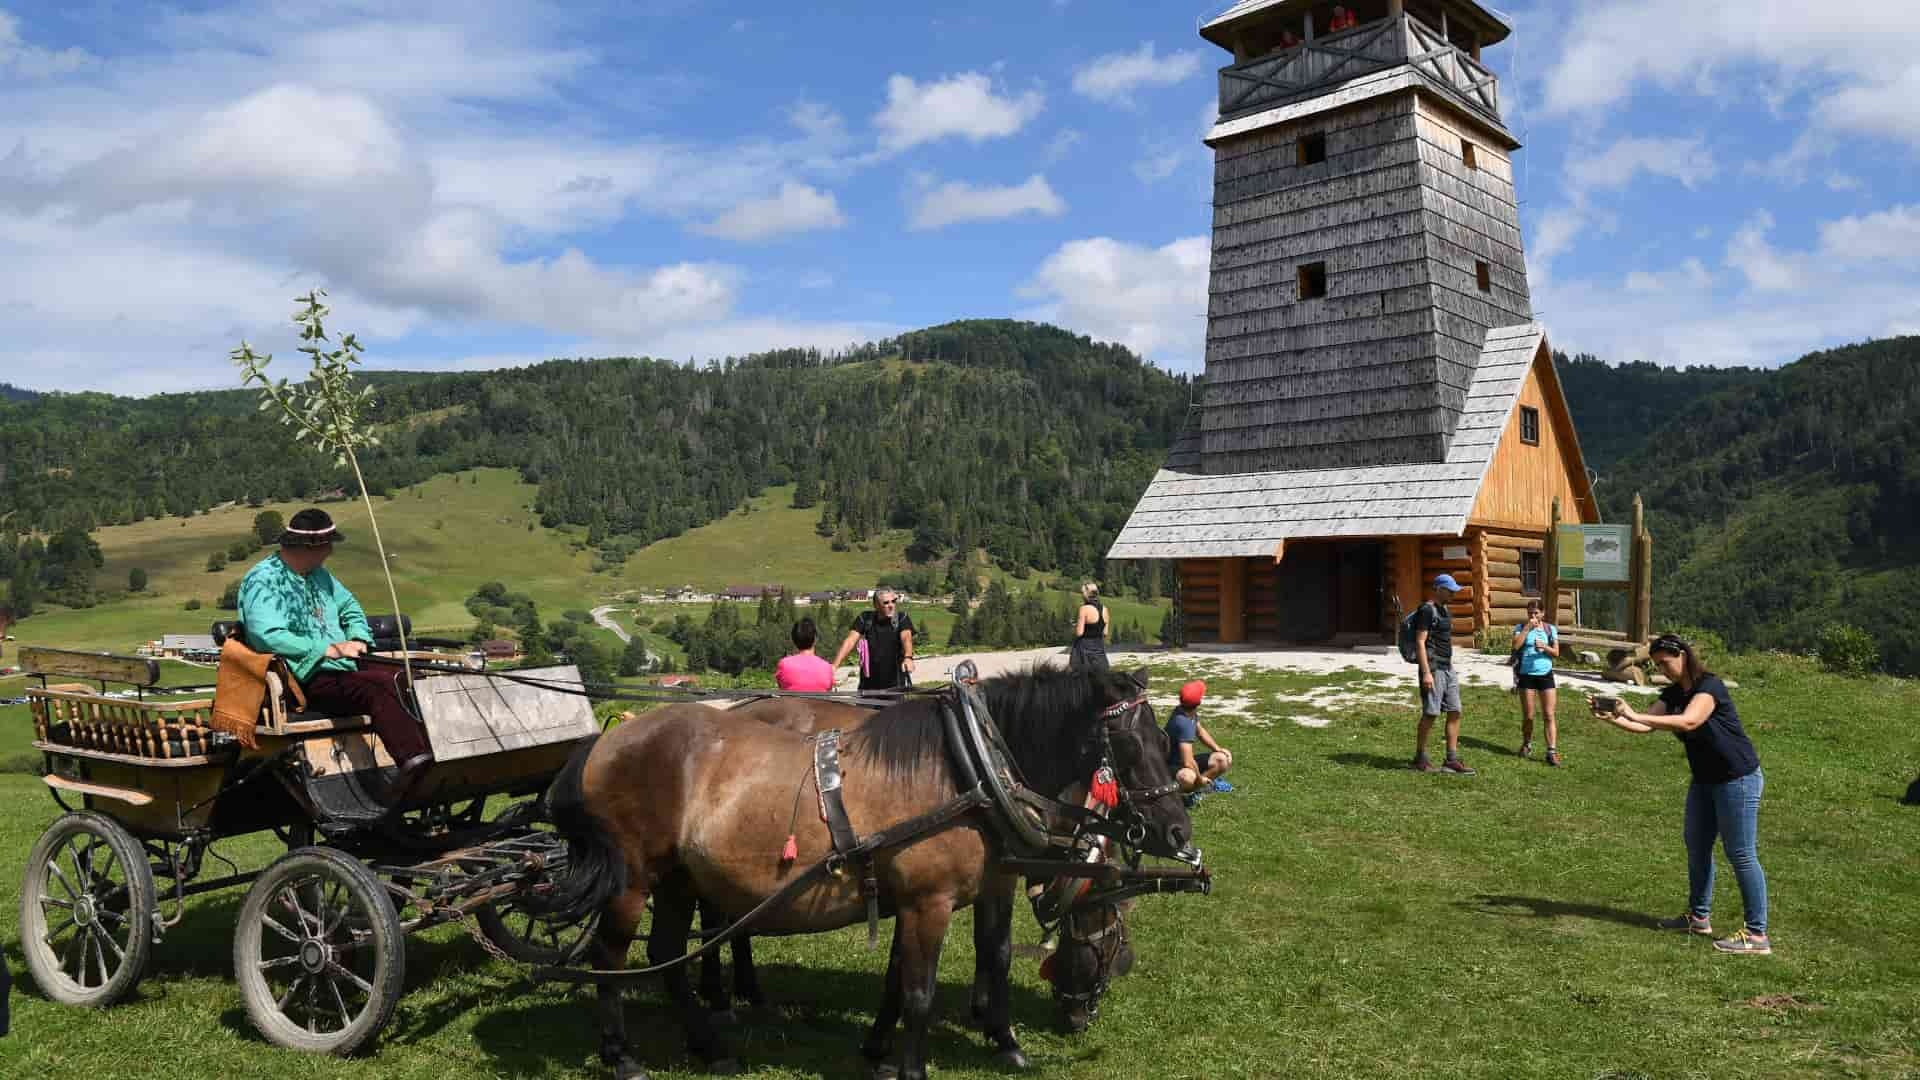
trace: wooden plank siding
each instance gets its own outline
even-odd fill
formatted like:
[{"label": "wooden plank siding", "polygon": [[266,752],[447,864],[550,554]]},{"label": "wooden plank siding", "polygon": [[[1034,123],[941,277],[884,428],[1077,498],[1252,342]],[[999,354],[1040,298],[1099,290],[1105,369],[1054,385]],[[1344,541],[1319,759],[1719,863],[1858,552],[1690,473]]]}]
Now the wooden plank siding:
[{"label": "wooden plank siding", "polygon": [[[1594,522],[1598,519],[1566,405],[1551,374],[1552,359],[1544,342],[1530,365],[1475,500],[1469,521],[1481,524],[1532,525],[1543,531],[1551,518],[1554,499],[1560,498],[1565,520],[1572,522]],[[1540,442],[1537,446],[1524,443],[1521,437],[1521,409],[1537,409],[1540,417]]]},{"label": "wooden plank siding", "polygon": [[[1200,421],[1202,472],[1215,474],[1441,461],[1469,392],[1488,329],[1529,322],[1531,309],[1507,144],[1492,127],[1429,95],[1410,90],[1312,113],[1216,142],[1216,180],[1207,355]],[[1325,295],[1299,296],[1300,266],[1325,263]],[[1307,133],[1326,137],[1326,159],[1301,165],[1297,141]],[[1484,168],[1465,166],[1460,139],[1484,148]],[[1490,289],[1479,289],[1480,263],[1486,263]]]}]

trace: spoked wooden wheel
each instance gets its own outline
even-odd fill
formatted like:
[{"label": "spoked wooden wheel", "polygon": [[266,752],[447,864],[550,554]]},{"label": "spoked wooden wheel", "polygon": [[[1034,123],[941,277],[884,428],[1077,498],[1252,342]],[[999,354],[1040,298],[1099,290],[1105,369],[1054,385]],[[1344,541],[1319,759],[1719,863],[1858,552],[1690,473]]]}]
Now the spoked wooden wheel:
[{"label": "spoked wooden wheel", "polygon": [[241,907],[234,945],[235,974],[253,1024],[267,1039],[282,1047],[318,1053],[348,1055],[371,1041],[388,1021],[401,993],[404,977],[404,939],[393,905],[379,879],[360,862],[330,848],[310,847],[293,851],[270,866],[250,888]]},{"label": "spoked wooden wheel", "polygon": [[152,944],[154,887],[150,864],[141,845],[118,822],[94,812],[73,812],[58,818],[42,835],[27,858],[20,904],[20,927],[23,952],[37,984],[50,998],[72,1006],[104,1007],[126,998],[144,974]]},{"label": "spoked wooden wheel", "polygon": [[490,904],[475,913],[476,921],[485,937],[514,960],[537,965],[561,965],[569,963],[583,954],[598,923],[598,915],[577,921],[558,920],[524,908],[517,904]]}]

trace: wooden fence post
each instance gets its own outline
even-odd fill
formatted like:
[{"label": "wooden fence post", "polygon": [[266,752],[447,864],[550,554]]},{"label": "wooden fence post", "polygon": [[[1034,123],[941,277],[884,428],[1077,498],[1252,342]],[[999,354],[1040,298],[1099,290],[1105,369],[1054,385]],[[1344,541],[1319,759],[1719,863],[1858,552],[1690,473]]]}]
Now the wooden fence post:
[{"label": "wooden fence post", "polygon": [[1557,532],[1562,519],[1561,499],[1556,495],[1552,502],[1550,523],[1543,547],[1541,588],[1543,604],[1549,620],[1557,621],[1559,610],[1559,589],[1557,539]]}]

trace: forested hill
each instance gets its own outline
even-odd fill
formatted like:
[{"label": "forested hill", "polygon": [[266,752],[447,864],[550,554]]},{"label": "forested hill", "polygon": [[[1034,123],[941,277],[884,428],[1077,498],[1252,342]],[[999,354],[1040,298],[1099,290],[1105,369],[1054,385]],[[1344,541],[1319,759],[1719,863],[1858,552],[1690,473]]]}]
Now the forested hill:
[{"label": "forested hill", "polygon": [[1570,363],[1569,396],[1584,446],[1604,445],[1611,431],[1599,417],[1639,407],[1668,414],[1664,424],[1639,433],[1638,445],[1609,464],[1593,463],[1603,477],[1598,489],[1608,519],[1623,520],[1634,491],[1644,494],[1655,539],[1657,619],[1712,628],[1735,645],[1806,649],[1827,622],[1851,622],[1875,635],[1890,670],[1920,675],[1920,337],[1904,337],[1815,353],[1775,371],[1734,373],[1699,370],[1663,374],[1625,369],[1625,378],[1602,383],[1602,373]]},{"label": "forested hill", "polygon": [[[634,358],[550,362],[522,369],[468,374],[373,376],[382,445],[363,462],[375,494],[446,471],[484,465],[517,468],[539,488],[537,508],[547,523],[586,526],[592,542],[616,554],[723,516],[766,485],[796,482],[796,502],[821,506],[823,535],[851,545],[886,527],[913,530],[917,558],[986,546],[999,561],[1077,576],[1091,574],[1184,419],[1191,392],[1187,381],[1146,364],[1126,350],[1041,324],[972,320],[945,325],[827,356],[816,350],[784,350],[698,367]],[[351,486],[346,475],[324,458],[292,446],[283,427],[256,411],[253,394],[234,391],[127,399],[98,394],[47,394],[29,402],[0,402],[0,503],[15,514],[4,527],[54,531],[185,513],[232,500],[307,498]]]},{"label": "forested hill", "polygon": [[32,400],[37,396],[34,392],[13,386],[0,381],[0,401],[9,401]]},{"label": "forested hill", "polygon": [[1602,477],[1603,483],[1612,481],[1616,465],[1642,448],[1650,434],[1695,409],[1703,399],[1725,390],[1758,386],[1776,377],[1774,372],[1757,368],[1666,367],[1644,361],[1613,366],[1587,353],[1572,357],[1555,353],[1556,367],[1572,411],[1586,463]]}]

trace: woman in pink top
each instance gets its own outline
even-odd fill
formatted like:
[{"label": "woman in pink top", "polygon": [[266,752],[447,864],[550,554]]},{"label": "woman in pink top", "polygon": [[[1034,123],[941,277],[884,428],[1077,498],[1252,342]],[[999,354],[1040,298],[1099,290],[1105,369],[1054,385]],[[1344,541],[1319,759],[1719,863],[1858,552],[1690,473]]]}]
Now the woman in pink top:
[{"label": "woman in pink top", "polygon": [[818,634],[812,618],[802,618],[793,627],[791,636],[796,651],[783,658],[777,665],[775,674],[777,686],[783,691],[810,692],[829,692],[834,689],[835,673],[831,665],[812,651]]}]

